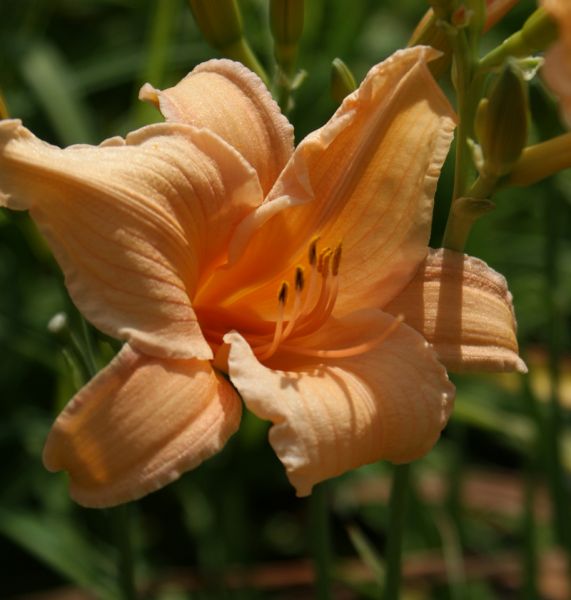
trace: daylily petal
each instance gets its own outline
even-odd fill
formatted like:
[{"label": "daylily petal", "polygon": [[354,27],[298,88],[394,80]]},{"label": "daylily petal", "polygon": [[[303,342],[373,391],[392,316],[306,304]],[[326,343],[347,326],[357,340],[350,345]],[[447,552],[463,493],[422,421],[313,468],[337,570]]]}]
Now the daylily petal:
[{"label": "daylily petal", "polygon": [[239,63],[224,59],[205,62],[198,66],[175,86],[163,91],[157,90],[147,83],[140,91],[140,99],[149,101],[158,107],[167,120],[186,123],[207,128],[219,135],[237,149],[257,171],[264,193],[268,192],[293,152],[293,128],[282,114],[264,84],[255,74]]},{"label": "daylily petal", "polygon": [[[299,354],[275,356],[270,367],[260,364],[245,340],[236,332],[228,333],[224,340],[230,345],[228,361],[230,379],[242,396],[247,407],[259,417],[274,423],[269,435],[271,445],[286,468],[288,477],[300,497],[309,494],[316,483],[356,467],[382,459],[398,462],[411,461],[425,454],[437,440],[451,410],[454,388],[430,346],[419,334],[406,325],[396,323],[393,317],[374,309],[355,313],[339,321],[332,321],[318,333],[313,343],[319,345],[328,340],[332,349],[357,345],[384,332],[392,325],[397,326],[384,341],[363,354],[350,358],[312,358]],[[305,350],[312,344],[306,339]]]},{"label": "daylily petal", "polygon": [[66,276],[66,284],[74,301],[84,315],[100,329],[110,335],[128,340],[134,347],[156,356],[211,359],[211,351],[200,331],[191,303],[199,281],[226,258],[228,240],[237,223],[261,201],[261,191],[254,171],[236,151],[214,134],[188,126],[172,124],[154,125],[130,134],[125,141],[116,137],[99,147],[75,146],[62,150],[38,140],[17,121],[1,121],[0,126],[0,205],[22,209],[27,208],[47,239]]},{"label": "daylily petal", "polygon": [[490,268],[481,260],[448,250],[441,249],[431,252],[413,279],[401,293],[383,309],[395,315],[402,314],[406,323],[421,333],[434,347],[441,361],[452,371],[527,371],[525,364],[518,355],[515,320],[511,296],[504,277]]},{"label": "daylily petal", "polygon": [[[371,70],[357,91],[348,96],[328,124],[310,135],[301,143],[264,204],[240,224],[230,249],[230,256],[237,264],[220,275],[217,290],[213,284],[212,292],[224,297],[235,280],[251,284],[256,306],[262,308],[264,295],[273,309],[278,282],[292,274],[295,265],[306,260],[307,247],[312,237],[319,234],[321,248],[343,242],[343,259],[340,271],[340,292],[335,314],[342,314],[358,308],[379,306],[400,291],[413,275],[426,253],[432,215],[433,197],[440,169],[448,150],[454,126],[453,112],[446,98],[430,74],[426,62],[439,54],[427,47],[417,47],[398,52]],[[252,304],[252,298],[246,295],[240,300],[246,305]],[[259,284],[265,281],[268,287],[260,290]]]},{"label": "daylily petal", "polygon": [[559,99],[561,106],[561,111],[568,127],[571,127],[571,3],[567,0],[543,0],[542,5],[556,20],[559,30],[559,39],[548,50],[545,55],[545,62],[541,72],[547,84]]},{"label": "daylily petal", "polygon": [[237,394],[224,378],[215,374],[208,362],[196,360],[181,361],[154,359],[138,353],[126,345],[114,360],[75,396],[58,418],[49,435],[44,451],[44,462],[49,471],[67,470],[70,477],[70,493],[75,500],[84,506],[97,507],[110,506],[136,499],[166,485],[220,450],[239,425],[242,405]]}]

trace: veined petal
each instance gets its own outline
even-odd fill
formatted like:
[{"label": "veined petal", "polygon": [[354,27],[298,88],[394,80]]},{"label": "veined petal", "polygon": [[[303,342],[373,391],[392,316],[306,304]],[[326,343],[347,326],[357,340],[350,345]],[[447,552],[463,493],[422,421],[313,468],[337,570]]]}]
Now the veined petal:
[{"label": "veined petal", "polygon": [[571,3],[567,0],[543,0],[542,5],[554,18],[557,23],[559,31],[559,39],[548,50],[545,55],[545,62],[541,72],[547,84],[559,99],[561,111],[568,127],[571,127]]},{"label": "veined petal", "polygon": [[[317,234],[322,248],[344,243],[336,314],[343,314],[359,308],[380,306],[404,287],[426,255],[432,215],[433,197],[440,170],[452,138],[454,118],[450,105],[428,70],[427,62],[438,54],[428,47],[417,47],[398,52],[371,70],[357,91],[350,95],[328,123],[301,142],[264,204],[241,223],[231,244],[230,257],[237,263],[219,276],[218,287],[212,284],[212,293],[225,297],[232,281],[251,282],[251,293],[267,297],[272,308],[278,283],[305,257],[310,239]],[[253,300],[245,295],[240,301],[248,306]],[[255,298],[256,307],[263,307],[262,298]],[[266,283],[268,287],[264,292],[259,285]]]},{"label": "veined petal", "polygon": [[516,325],[511,296],[504,277],[490,268],[481,260],[448,250],[441,249],[431,252],[413,279],[403,291],[383,309],[389,313],[404,315],[406,323],[421,333],[434,347],[441,361],[452,371],[512,371],[527,372],[526,366],[518,355],[518,345],[516,335]]},{"label": "veined petal", "polygon": [[[224,338],[230,346],[228,361],[230,379],[242,396],[247,407],[258,416],[273,422],[269,436],[271,445],[286,468],[288,477],[300,496],[308,495],[316,483],[362,465],[382,459],[406,463],[425,454],[437,440],[451,410],[454,390],[430,345],[416,332],[406,325],[396,323],[393,317],[376,310],[367,310],[352,314],[339,321],[332,321],[319,332],[313,342],[318,347],[328,340],[332,349],[356,345],[380,335],[392,326],[397,326],[385,340],[368,351],[351,358],[311,358],[303,354],[277,355],[267,367],[257,360],[248,344],[238,333],[232,332]],[[306,339],[302,349],[307,350],[313,343]]]},{"label": "veined petal", "polygon": [[21,209],[27,208],[45,236],[66,276],[66,284],[75,303],[87,318],[109,335],[128,340],[135,347],[154,356],[209,359],[212,354],[198,327],[191,302],[201,278],[226,259],[228,240],[237,223],[261,201],[261,191],[254,171],[236,151],[213,133],[183,125],[163,124],[147,127],[129,135],[125,141],[116,137],[99,147],[81,145],[62,150],[38,140],[18,121],[1,121],[0,126],[0,205]]},{"label": "veined petal", "polygon": [[205,127],[219,135],[241,153],[257,171],[264,193],[268,192],[293,152],[293,128],[282,114],[262,81],[253,73],[240,63],[224,59],[208,61],[199,65],[175,86],[163,91],[157,90],[147,83],[140,91],[140,99],[149,101],[158,107],[167,120]]},{"label": "veined petal", "polygon": [[142,355],[125,345],[117,357],[74,397],[57,419],[49,435],[44,451],[44,464],[50,471],[65,470],[69,472],[71,496],[80,504],[91,507],[106,507],[134,500],[164,486],[220,450],[238,427],[241,414],[241,402],[231,385],[215,373],[207,361],[191,360],[182,361],[155,359]]}]

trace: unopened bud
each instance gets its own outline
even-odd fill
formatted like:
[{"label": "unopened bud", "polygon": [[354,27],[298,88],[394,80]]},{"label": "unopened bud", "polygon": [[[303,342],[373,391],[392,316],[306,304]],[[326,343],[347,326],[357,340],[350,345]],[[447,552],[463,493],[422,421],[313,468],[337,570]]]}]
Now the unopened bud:
[{"label": "unopened bud", "polygon": [[270,26],[274,41],[274,52],[277,62],[286,73],[290,73],[294,67],[297,55],[298,45],[303,32],[304,18],[304,0],[271,0],[270,7]]},{"label": "unopened bud", "polygon": [[357,88],[355,79],[352,73],[345,63],[339,58],[335,58],[332,63],[331,72],[331,93],[333,98],[336,103],[341,104],[346,96],[353,92]]},{"label": "unopened bud", "polygon": [[420,21],[407,44],[408,47],[419,45],[427,45],[441,52],[442,56],[430,62],[428,67],[434,77],[438,78],[446,72],[450,66],[452,54],[452,48],[451,39],[446,30],[447,24],[437,16],[431,8]]},{"label": "unopened bud", "polygon": [[207,41],[216,49],[229,58],[241,62],[251,70],[258,74],[265,84],[269,85],[267,74],[250,47],[243,33],[241,13],[235,0],[188,0],[197,25]]},{"label": "unopened bud", "polygon": [[440,17],[446,18],[451,12],[454,6],[453,0],[429,0],[429,4],[430,4],[434,12]]},{"label": "unopened bud", "polygon": [[242,21],[239,9],[235,0],[218,0],[214,1],[208,0],[188,0],[197,25],[207,41],[215,48],[225,53],[227,48],[235,44],[241,39],[243,34],[242,25]]},{"label": "unopened bud", "polygon": [[515,63],[508,62],[499,76],[493,84],[487,97],[480,102],[476,116],[475,129],[482,152],[483,158],[483,171],[486,175],[498,177],[508,173],[519,158],[527,142],[528,126],[528,101],[527,86],[519,69]]},{"label": "unopened bud", "polygon": [[474,34],[479,36],[483,30],[486,22],[487,12],[486,3],[481,0],[466,0],[466,5],[470,14],[470,17],[468,25],[470,29]]}]

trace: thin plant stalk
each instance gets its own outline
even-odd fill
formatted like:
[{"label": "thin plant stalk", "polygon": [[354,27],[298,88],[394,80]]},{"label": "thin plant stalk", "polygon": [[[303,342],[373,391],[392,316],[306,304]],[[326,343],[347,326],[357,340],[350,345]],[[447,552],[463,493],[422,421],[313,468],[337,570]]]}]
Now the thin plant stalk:
[{"label": "thin plant stalk", "polygon": [[402,560],[402,544],[406,512],[406,501],[408,494],[410,471],[410,464],[403,464],[394,466],[393,479],[389,502],[389,524],[386,549],[386,579],[383,600],[396,600],[400,597]]},{"label": "thin plant stalk", "polygon": [[[145,67],[137,87],[143,83],[149,82],[158,87],[165,82],[163,80],[168,60],[168,53],[169,45],[180,6],[176,0],[155,0],[150,21],[150,29],[147,44]],[[147,104],[142,102],[137,102],[133,105],[132,114],[132,120],[137,125],[149,122],[148,114],[154,117],[156,111]]]},{"label": "thin plant stalk", "polygon": [[132,532],[132,514],[131,507],[127,504],[111,509],[112,526],[115,534],[116,546],[118,551],[117,574],[117,581],[121,600],[137,600],[137,595],[135,581],[135,569],[133,553]]},{"label": "thin plant stalk", "polygon": [[329,600],[333,599],[331,588],[331,569],[332,563],[331,536],[328,497],[328,482],[322,482],[314,488],[309,501],[310,529],[311,533],[312,551],[315,575],[315,600]]},{"label": "thin plant stalk", "polygon": [[[132,526],[131,522],[132,518],[131,507],[126,504],[109,510],[118,555],[117,564],[117,584],[121,600],[136,600],[135,569],[133,553]],[[97,372],[96,347],[93,342],[92,334],[86,321],[82,317],[81,321],[82,333],[81,337],[73,335],[72,340],[83,360],[83,365],[88,376],[86,380],[95,376]]]},{"label": "thin plant stalk", "polygon": [[533,391],[528,377],[522,377],[522,386],[523,396],[526,401],[527,409],[530,420],[536,424],[536,430],[533,442],[533,446],[530,456],[526,459],[525,470],[525,488],[523,526],[523,543],[522,553],[523,575],[523,600],[534,600],[539,597],[537,581],[538,569],[537,529],[534,511],[535,499],[535,489],[537,485],[537,477],[541,453],[540,441],[544,434],[543,420]]}]

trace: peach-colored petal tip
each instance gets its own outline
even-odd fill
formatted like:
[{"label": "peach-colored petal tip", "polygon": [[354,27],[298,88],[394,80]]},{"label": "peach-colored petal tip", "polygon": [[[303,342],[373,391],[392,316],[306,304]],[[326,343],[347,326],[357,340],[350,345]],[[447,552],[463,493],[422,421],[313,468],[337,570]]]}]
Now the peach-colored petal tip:
[{"label": "peach-colored petal tip", "polygon": [[213,371],[208,362],[195,360],[171,361],[148,358],[134,351],[127,345],[106,369],[101,372],[75,396],[57,419],[47,439],[43,456],[45,467],[52,471],[65,470],[69,473],[71,497],[86,507],[108,507],[137,499],[166,485],[219,451],[238,427],[241,414],[241,401],[231,386]]}]

